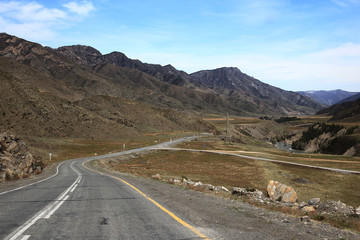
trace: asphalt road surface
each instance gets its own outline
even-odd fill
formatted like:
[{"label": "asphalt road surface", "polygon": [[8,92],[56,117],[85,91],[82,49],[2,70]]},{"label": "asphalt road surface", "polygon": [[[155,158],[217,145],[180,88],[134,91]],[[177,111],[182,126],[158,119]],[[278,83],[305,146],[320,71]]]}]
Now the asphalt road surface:
[{"label": "asphalt road surface", "polygon": [[[118,156],[156,148],[165,148],[171,146],[169,142],[148,147],[117,153],[65,161],[50,171],[45,171],[40,182],[26,181],[32,179],[23,179],[11,185],[12,189],[8,186],[0,186],[0,222],[0,239],[151,239],[233,239],[256,240],[260,239],[279,240],[295,239],[300,240],[314,239],[318,240],[329,239],[353,239],[360,240],[360,234],[332,227],[327,224],[321,224],[314,221],[304,223],[298,217],[276,212],[268,211],[243,202],[195,191],[165,183],[123,173],[109,172],[91,165],[88,161],[92,160]],[[174,144],[191,139],[191,138],[175,140],[170,143]],[[23,183],[32,184],[22,186]]]},{"label": "asphalt road surface", "polygon": [[[40,182],[14,190],[0,193],[0,239],[128,239],[206,239],[207,237],[198,230],[180,218],[127,182],[117,177],[111,177],[87,168],[84,163],[90,160],[108,157],[112,157],[146,150],[156,147],[162,147],[169,146],[169,142],[149,147],[100,156],[69,160],[59,165],[55,175]],[[173,144],[192,139],[190,138],[183,138],[170,142]]]}]

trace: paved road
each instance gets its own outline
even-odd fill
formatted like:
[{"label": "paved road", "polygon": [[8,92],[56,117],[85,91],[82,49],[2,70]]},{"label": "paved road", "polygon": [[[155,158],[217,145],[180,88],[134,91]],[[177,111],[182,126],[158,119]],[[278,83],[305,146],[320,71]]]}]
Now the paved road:
[{"label": "paved road", "polygon": [[[206,239],[205,235],[189,224],[170,212],[165,208],[127,182],[115,177],[110,177],[89,169],[83,164],[90,160],[117,156],[151,149],[155,147],[164,147],[169,146],[169,142],[139,149],[93,157],[69,160],[60,164],[56,175],[40,182],[16,190],[0,193],[0,239],[134,239]],[[191,139],[191,137],[171,141],[173,145]]]}]

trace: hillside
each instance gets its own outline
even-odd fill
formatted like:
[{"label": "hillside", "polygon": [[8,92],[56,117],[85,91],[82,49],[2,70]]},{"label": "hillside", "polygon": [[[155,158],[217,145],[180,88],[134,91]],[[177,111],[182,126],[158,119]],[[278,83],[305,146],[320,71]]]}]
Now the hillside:
[{"label": "hillside", "polygon": [[[69,101],[66,97],[71,98],[71,89],[61,85],[47,85],[48,81],[42,85],[38,86],[37,81],[40,81],[43,75],[39,75],[39,79],[33,78],[29,80],[26,78],[18,78],[11,73],[15,69],[19,69],[18,74],[20,76],[25,73],[19,70],[29,71],[28,66],[17,62],[10,58],[0,57],[0,94],[1,98],[0,105],[1,112],[0,125],[0,130],[14,132],[20,135],[28,135],[40,137],[62,137],[104,139],[122,138],[139,136],[141,133],[153,131],[176,130],[184,129],[189,130],[199,130],[197,129],[209,130],[207,125],[175,111],[171,110],[153,107],[143,103],[127,100],[117,97],[113,97],[102,95],[96,95],[75,101]],[[9,65],[14,67],[8,71]],[[55,79],[49,78],[51,83]]]},{"label": "hillside", "polygon": [[330,106],[337,103],[342,100],[357,94],[356,92],[350,92],[338,89],[339,90],[323,91],[325,90],[319,91],[298,91],[298,93],[311,98],[313,100],[321,104],[328,106]]},{"label": "hillside", "polygon": [[[142,135],[143,132],[174,130],[178,129],[189,130],[201,129],[211,131],[212,127],[203,122],[196,120],[196,116],[206,113],[221,113],[228,112],[235,115],[244,115],[269,114],[275,115],[300,114],[310,114],[321,107],[307,98],[295,93],[282,90],[263,83],[242,73],[237,68],[227,68],[191,74],[179,71],[170,65],[164,66],[143,63],[138,60],[131,60],[121,53],[115,52],[104,55],[92,47],[76,45],[54,49],[2,33],[0,37],[0,50],[1,112],[0,127],[2,131],[12,130],[19,134],[43,137],[73,137],[101,139]],[[211,78],[205,72],[221,73],[221,79],[215,84],[209,84]]]},{"label": "hillside", "polygon": [[[228,111],[234,114],[241,115],[266,114],[278,115],[299,114],[309,114],[314,113],[314,109],[320,109],[321,105],[315,103],[299,94],[282,90],[263,83],[253,78],[247,77],[250,81],[238,81],[237,88],[230,91],[224,91],[205,84],[199,84],[198,74],[188,74],[182,71],[176,69],[170,65],[162,66],[154,64],[147,64],[140,61],[130,59],[120,52],[113,52],[109,54],[103,55],[95,49],[87,46],[74,45],[76,46],[68,46],[57,49],[60,53],[83,65],[90,66],[99,73],[101,73],[115,79],[119,72],[115,66],[144,72],[163,82],[172,83],[170,88],[185,91],[187,97],[195,98],[196,102],[191,102],[196,106],[196,110],[221,113]],[[181,98],[182,103],[187,102],[180,92],[171,90],[171,96],[174,98]],[[236,83],[236,79],[224,77],[221,81],[226,81],[230,84]],[[271,92],[271,95],[267,93],[267,100],[271,100],[271,104],[264,103],[264,92]],[[243,89],[252,89],[251,94],[247,96]],[[252,88],[255,83],[258,87]],[[174,86],[180,87],[184,88],[174,88]],[[231,71],[232,67],[226,70]],[[283,100],[287,103],[282,104]],[[198,103],[201,99],[201,104]]]},{"label": "hillside", "polygon": [[360,93],[358,93],[356,94],[351,96],[341,100],[342,101],[340,101],[335,104],[340,104],[345,102],[354,101],[360,98]]},{"label": "hillside", "polygon": [[325,114],[330,116],[334,116],[328,121],[352,122],[360,122],[360,98],[356,99],[358,100],[344,102],[342,103],[336,104],[328,108],[323,109],[317,112],[317,114]]},{"label": "hillside", "polygon": [[227,100],[238,106],[240,106],[244,111],[252,113],[268,114],[269,112],[273,114],[280,113],[286,115],[303,115],[311,113],[311,109],[320,109],[321,105],[316,103],[305,97],[297,93],[280,89],[264,83],[243,73],[237,68],[218,68],[220,69],[200,71],[190,75],[191,82],[203,88],[209,88],[219,94],[226,96]]}]

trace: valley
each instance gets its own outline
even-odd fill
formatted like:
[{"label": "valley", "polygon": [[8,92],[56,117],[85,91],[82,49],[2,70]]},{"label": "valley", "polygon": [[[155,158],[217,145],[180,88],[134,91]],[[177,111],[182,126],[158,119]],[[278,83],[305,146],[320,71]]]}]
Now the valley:
[{"label": "valley", "polygon": [[[16,166],[8,161],[11,153],[17,164],[22,161],[20,155],[7,145],[1,149],[1,172],[11,172],[7,180],[0,183],[0,188],[7,190],[18,184],[40,178],[60,168],[58,179],[68,176],[71,180],[58,187],[68,189],[77,183],[86,186],[80,176],[86,176],[93,190],[98,188],[95,183],[99,172],[123,177],[137,183],[149,192],[164,195],[169,189],[177,196],[187,192],[198,199],[206,199],[210,195],[209,204],[219,204],[225,199],[228,215],[232,216],[247,203],[266,209],[292,215],[294,226],[305,227],[303,233],[307,236],[305,224],[296,220],[309,215],[311,223],[324,221],[338,228],[350,229],[355,232],[348,235],[358,237],[360,226],[358,210],[360,203],[359,186],[355,185],[360,179],[360,118],[359,99],[355,92],[334,91],[329,98],[324,97],[324,91],[315,97],[285,90],[266,84],[234,67],[225,67],[188,74],[169,65],[151,64],[128,58],[123,52],[104,54],[89,46],[77,45],[51,48],[0,32],[0,132],[5,136],[11,135],[12,141],[24,140],[36,161],[31,168],[32,175],[24,174],[20,168],[8,171],[7,166]],[[286,206],[265,200],[265,204],[243,196],[237,196],[228,191],[211,191],[184,183],[184,179],[188,181],[199,182],[223,189],[243,188],[253,192],[266,194],[268,181],[275,180],[292,187],[298,193],[298,202]],[[336,216],[302,210],[307,201],[314,198],[320,198],[322,203],[341,201],[346,207],[353,206],[351,214]],[[205,224],[184,213],[186,199],[179,200],[179,206],[166,202],[172,200],[172,195],[156,199],[203,228],[218,224],[213,222]],[[110,182],[102,176],[102,192],[111,200],[112,192],[104,189],[108,184],[124,189],[132,184]],[[219,235],[211,229],[205,230],[206,234],[221,238],[228,226],[220,226]],[[84,186],[80,191],[82,195],[70,195],[74,199],[83,199],[89,193]],[[120,199],[127,199],[126,193],[137,199],[130,188],[118,194]],[[343,230],[331,228],[329,236],[334,236]],[[66,204],[66,200],[60,199],[68,207],[66,215],[75,207]],[[55,201],[60,192],[52,193],[50,201]],[[40,170],[35,171],[40,162],[45,171],[39,175]],[[213,210],[202,214],[207,216],[220,213]],[[246,212],[252,214],[257,211],[252,206]],[[235,237],[237,231],[233,229],[228,236]],[[299,236],[296,231],[288,230],[294,237]],[[321,237],[325,227],[315,233]],[[319,169],[315,167],[337,169],[341,171]],[[331,106],[335,98],[341,102]],[[340,170],[350,170],[351,174],[345,174]],[[174,144],[174,139],[181,139],[181,143]],[[225,216],[227,225],[232,226],[229,219]],[[40,229],[45,237],[47,229]],[[290,146],[284,150],[280,145]],[[322,101],[315,100],[321,95]],[[206,193],[201,195],[193,190]],[[129,209],[137,208],[130,204]],[[260,235],[254,233],[254,239]]]}]

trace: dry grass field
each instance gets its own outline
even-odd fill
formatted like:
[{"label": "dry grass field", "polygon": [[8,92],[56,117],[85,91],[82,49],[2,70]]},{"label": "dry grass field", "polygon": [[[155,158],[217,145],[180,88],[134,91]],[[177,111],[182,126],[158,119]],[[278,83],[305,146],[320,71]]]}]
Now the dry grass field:
[{"label": "dry grass field", "polygon": [[46,138],[32,139],[33,145],[32,150],[42,156],[46,163],[49,161],[49,153],[52,153],[52,161],[54,162],[63,161],[69,159],[84,157],[94,156],[95,154],[99,155],[122,151],[125,143],[125,150],[137,148],[156,144],[160,142],[170,141],[168,140],[188,136],[192,136],[197,133],[187,131],[169,131],[165,132],[146,133],[139,137],[128,139],[122,139],[110,141],[88,140],[90,139],[60,139],[62,138],[54,139]]},{"label": "dry grass field", "polygon": [[[360,189],[355,183],[360,181],[360,175],[343,174],[321,170],[292,166],[276,163],[253,160],[232,156],[226,156],[215,153],[160,151],[149,154],[117,161],[113,159],[111,161],[112,167],[121,172],[126,172],[147,177],[158,173],[164,178],[180,178],[185,177],[193,180],[216,185],[221,185],[229,188],[236,187],[256,188],[265,192],[267,184],[271,180],[276,180],[291,186],[295,189],[299,197],[299,201],[306,201],[315,197],[320,197],[323,201],[328,200],[339,200],[347,204],[354,206],[360,206]],[[301,183],[300,179],[306,179],[307,183]]]}]

